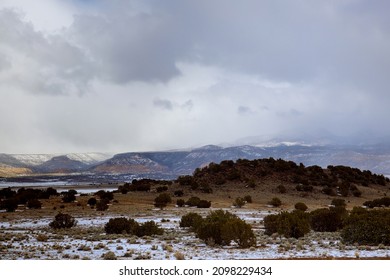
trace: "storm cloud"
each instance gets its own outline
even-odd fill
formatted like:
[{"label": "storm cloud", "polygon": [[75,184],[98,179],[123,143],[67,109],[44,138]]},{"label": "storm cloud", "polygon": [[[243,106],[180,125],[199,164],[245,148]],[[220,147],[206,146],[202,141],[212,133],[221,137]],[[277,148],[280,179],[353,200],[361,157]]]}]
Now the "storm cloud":
[{"label": "storm cloud", "polygon": [[204,1],[104,1],[100,0],[84,1],[39,1],[33,5],[27,0],[0,2],[0,152],[20,153],[29,152],[126,151],[180,148],[209,144],[232,143],[237,139],[259,135],[266,138],[339,139],[350,142],[381,139],[388,139],[390,129],[384,123],[389,116],[390,35],[389,2],[380,0],[316,1]]}]

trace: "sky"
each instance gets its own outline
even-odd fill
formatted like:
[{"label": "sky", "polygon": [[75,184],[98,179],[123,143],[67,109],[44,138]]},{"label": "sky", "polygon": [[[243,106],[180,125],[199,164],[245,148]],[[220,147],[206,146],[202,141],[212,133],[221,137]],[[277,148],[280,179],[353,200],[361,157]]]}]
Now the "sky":
[{"label": "sky", "polygon": [[172,0],[168,1],[138,0],[0,0],[0,153],[20,153],[120,152],[180,149],[211,144],[222,145],[259,142],[271,139],[313,141],[327,140],[354,143],[389,141],[390,69],[390,1],[384,0],[255,0]]}]

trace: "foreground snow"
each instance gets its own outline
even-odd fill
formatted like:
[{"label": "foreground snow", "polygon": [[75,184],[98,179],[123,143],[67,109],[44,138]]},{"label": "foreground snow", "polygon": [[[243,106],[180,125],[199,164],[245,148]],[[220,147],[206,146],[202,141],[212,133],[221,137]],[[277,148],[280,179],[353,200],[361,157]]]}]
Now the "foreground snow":
[{"label": "foreground snow", "polygon": [[377,247],[361,246],[346,246],[339,241],[338,233],[312,233],[299,240],[274,236],[270,237],[263,234],[261,219],[270,212],[239,209],[228,209],[252,225],[257,237],[257,246],[249,249],[239,249],[233,245],[225,247],[215,247],[207,245],[188,230],[179,227],[180,211],[171,211],[167,212],[155,210],[151,213],[134,217],[139,222],[143,222],[153,220],[166,230],[163,236],[139,238],[127,235],[106,235],[103,229],[104,225],[112,216],[105,216],[90,218],[77,218],[78,223],[76,227],[68,230],[53,232],[48,226],[50,219],[31,220],[27,219],[10,222],[0,223],[0,259],[101,259],[109,252],[113,252],[118,259],[154,259],[158,260],[183,258],[188,259],[271,259],[312,258],[390,258],[390,247],[382,246]]}]

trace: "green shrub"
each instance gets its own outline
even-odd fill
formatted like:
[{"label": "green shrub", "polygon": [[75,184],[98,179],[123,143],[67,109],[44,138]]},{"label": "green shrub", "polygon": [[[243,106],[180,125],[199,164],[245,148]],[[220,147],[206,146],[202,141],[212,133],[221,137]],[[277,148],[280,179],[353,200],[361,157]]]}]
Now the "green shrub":
[{"label": "green shrub", "polygon": [[102,200],[106,200],[110,201],[113,200],[114,196],[112,192],[103,190],[101,190],[95,193],[95,195],[99,197]]},{"label": "green shrub", "polygon": [[182,199],[178,199],[176,203],[177,206],[179,207],[183,207],[185,205],[185,201]]},{"label": "green shrub", "polygon": [[198,197],[192,197],[188,199],[185,204],[189,206],[190,207],[197,207],[200,201],[200,198]]},{"label": "green shrub", "polygon": [[36,199],[40,198],[42,196],[43,192],[42,190],[27,188],[29,189],[22,188],[18,189],[17,194],[17,195],[14,197],[18,199],[20,205],[21,204],[26,204],[28,200]]},{"label": "green shrub", "polygon": [[[328,208],[317,209],[311,212],[310,213],[310,223],[311,227],[314,231],[321,232],[335,232],[343,227],[343,219],[345,208],[340,208],[334,207],[336,208],[326,209]],[[342,212],[341,209],[344,209]]]},{"label": "green shrub", "polygon": [[183,190],[178,190],[174,192],[174,196],[178,197],[182,197],[184,194]]},{"label": "green shrub", "polygon": [[67,192],[63,193],[62,201],[65,203],[67,203],[74,202],[76,199],[75,193],[70,190]]},{"label": "green shrub", "polygon": [[210,245],[216,244],[221,245],[229,245],[222,238],[221,233],[221,229],[224,223],[217,221],[211,221],[207,219],[202,222],[196,229],[196,231],[197,237],[203,240]]},{"label": "green shrub", "polygon": [[274,199],[273,197],[269,203],[271,205],[275,207],[278,207],[282,205],[282,204],[281,200],[277,197],[274,197]]},{"label": "green shrub", "polygon": [[157,225],[154,221],[147,221],[139,226],[136,232],[136,235],[139,237],[157,235],[162,235],[164,232],[164,230]]},{"label": "green shrub", "polygon": [[55,229],[70,228],[76,225],[77,224],[77,220],[76,222],[75,218],[68,214],[58,213],[55,217],[53,221],[49,223],[49,226]]},{"label": "green shrub", "polygon": [[241,180],[241,174],[238,170],[234,169],[232,169],[226,172],[228,173],[225,174],[225,178],[230,181],[234,181]]},{"label": "green shrub", "polygon": [[88,199],[87,204],[91,206],[95,206],[97,203],[97,202],[96,198],[92,197]]},{"label": "green shrub", "polygon": [[328,186],[327,186],[323,188],[322,191],[324,194],[331,196],[336,196],[336,193],[334,189]]},{"label": "green shrub", "polygon": [[381,206],[388,207],[390,206],[390,197],[383,197],[379,199],[379,203]]},{"label": "green shrub", "polygon": [[235,207],[240,208],[245,205],[245,200],[243,198],[239,197],[237,197],[234,202],[233,204]]},{"label": "green shrub", "polygon": [[16,191],[14,191],[14,190],[10,188],[12,187],[6,187],[8,188],[4,188],[0,189],[0,200],[2,199],[6,199],[14,197],[16,195]]},{"label": "green shrub", "polygon": [[331,201],[331,205],[335,206],[336,207],[346,207],[346,203],[344,199],[334,199]]},{"label": "green shrub", "polygon": [[211,206],[211,202],[206,200],[200,200],[197,206],[197,208],[210,208]]},{"label": "green shrub", "polygon": [[305,211],[309,208],[307,206],[306,204],[302,202],[297,202],[299,203],[296,203],[294,207],[295,207],[296,210]]},{"label": "green shrub", "polygon": [[279,214],[273,214],[265,216],[263,220],[265,229],[265,234],[270,236],[271,235],[278,232]]},{"label": "green shrub", "polygon": [[203,219],[200,215],[196,213],[191,212],[183,216],[182,217],[180,223],[180,227],[189,227],[195,229],[202,223]]},{"label": "green shrub", "polygon": [[0,209],[4,209],[8,212],[13,212],[18,208],[18,204],[19,202],[17,198],[11,197],[13,198],[8,198],[1,201],[0,204]]},{"label": "green shrub", "polygon": [[352,185],[350,189],[352,193],[353,196],[356,197],[360,197],[362,194],[362,192],[358,189],[356,185]]},{"label": "green shrub", "polygon": [[252,202],[252,197],[250,195],[246,195],[244,198],[244,200],[248,203],[252,203],[253,201]]},{"label": "green shrub", "polygon": [[383,198],[375,199],[372,201],[367,201],[363,203],[363,205],[369,208],[380,207],[389,207],[390,205],[390,197],[381,197]]},{"label": "green shrub", "polygon": [[130,184],[126,182],[125,184],[118,187],[118,191],[123,194],[127,194],[129,192],[130,188]]},{"label": "green shrub", "polygon": [[310,226],[307,214],[301,211],[294,211],[290,213],[288,212],[281,212],[278,223],[278,233],[288,238],[292,237],[293,238],[298,238],[302,237],[310,231]]},{"label": "green shrub", "polygon": [[350,183],[346,182],[344,182],[339,185],[339,192],[343,197],[347,197],[349,195],[350,189]]},{"label": "green shrub", "polygon": [[118,217],[120,218],[111,218],[105,225],[104,229],[107,234],[134,234],[138,231],[139,225],[134,219],[127,219],[123,217]]},{"label": "green shrub", "polygon": [[134,179],[131,184],[128,185],[128,191],[135,192],[133,191],[142,192],[149,192],[151,188],[151,180],[149,179],[142,179],[140,180]]},{"label": "green shrub", "polygon": [[196,182],[195,180],[192,176],[188,175],[183,175],[185,176],[179,176],[177,179],[177,183],[178,181],[179,185],[184,186],[191,186],[193,187],[198,184]]},{"label": "green shrub", "polygon": [[222,225],[221,232],[221,236],[225,243],[229,244],[232,240],[233,241],[238,244],[239,248],[248,248],[256,245],[256,239],[251,227],[251,226],[244,221],[238,218],[229,219],[226,223]]},{"label": "green shrub", "polygon": [[366,201],[363,203],[363,207],[364,206],[368,208],[373,208],[377,206],[373,201]]},{"label": "green shrub", "polygon": [[298,238],[302,237],[310,231],[310,226],[309,222],[308,215],[302,211],[294,211],[292,212],[282,212],[279,214],[269,215],[264,218],[265,234],[270,235],[277,233],[282,235],[288,238],[292,237],[293,238]]},{"label": "green shrub", "polygon": [[386,245],[390,245],[390,211],[385,209],[377,210],[367,210],[360,208],[355,208],[350,215],[346,220],[345,225],[341,233],[342,241],[348,244],[352,244],[356,243],[360,245],[377,245],[381,244]]},{"label": "green shrub", "polygon": [[242,220],[235,215],[227,211],[219,210],[211,211],[206,218],[202,220],[200,224],[196,226],[196,231],[197,237],[201,239],[210,244],[229,245],[233,241],[237,243],[240,248],[246,248],[252,246],[256,244],[256,240],[253,232],[250,225],[247,224]]},{"label": "green shrub", "polygon": [[27,205],[26,206],[31,209],[41,209],[42,207],[42,203],[37,199],[31,199],[27,201]]},{"label": "green shrub", "polygon": [[201,190],[204,194],[205,193],[209,194],[213,193],[213,189],[212,188],[207,186],[208,187],[202,187]]},{"label": "green shrub", "polygon": [[96,210],[99,211],[105,211],[109,208],[108,203],[110,202],[106,199],[102,199],[98,202],[97,202],[96,206]]},{"label": "green shrub", "polygon": [[167,193],[163,193],[161,194],[155,198],[154,202],[154,206],[159,208],[162,209],[166,207],[167,205],[168,204],[172,202],[172,200],[169,194]]},{"label": "green shrub", "polygon": [[123,217],[117,218],[111,218],[107,224],[106,222],[104,229],[107,234],[128,234],[135,235],[139,237],[155,235],[160,235],[164,233],[164,230],[157,225],[154,221],[148,221],[144,223],[140,224],[133,219],[127,219]]}]

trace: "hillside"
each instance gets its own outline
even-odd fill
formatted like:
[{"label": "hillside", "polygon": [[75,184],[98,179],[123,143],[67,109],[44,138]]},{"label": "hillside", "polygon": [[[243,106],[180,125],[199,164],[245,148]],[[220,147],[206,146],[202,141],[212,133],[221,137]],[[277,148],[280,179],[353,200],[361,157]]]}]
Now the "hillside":
[{"label": "hillside", "polygon": [[240,159],[236,161],[226,160],[218,164],[214,163],[196,169],[193,175],[183,175],[172,181],[145,179],[119,185],[118,191],[123,194],[130,192],[133,197],[142,196],[144,200],[148,197],[149,203],[153,203],[156,193],[164,191],[173,196],[178,196],[186,202],[193,197],[198,197],[202,200],[211,202],[212,207],[231,207],[235,199],[250,196],[252,203],[246,205],[245,208],[262,209],[268,209],[270,201],[276,197],[281,200],[283,209],[293,209],[296,203],[303,202],[311,209],[326,207],[330,204],[331,200],[341,198],[350,210],[355,206],[363,206],[368,201],[380,202],[387,197],[390,184],[390,179],[370,171],[340,165],[323,168],[316,166],[307,166],[290,161],[279,159],[267,158],[252,160]]},{"label": "hillside", "polygon": [[[119,157],[121,161],[130,162],[137,161],[133,169],[126,163],[129,168],[124,169],[126,172],[135,174],[140,173],[162,173],[169,174],[173,177],[184,175],[192,174],[196,168],[207,165],[212,162],[217,163],[226,160],[248,159],[250,160],[270,157],[283,159],[305,164],[306,166],[315,165],[326,167],[329,165],[345,165],[382,174],[390,174],[390,149],[383,147],[353,147],[331,146],[320,146],[280,145],[273,147],[239,146],[225,148],[213,145],[209,145],[187,151],[128,153],[118,155],[111,159],[97,165],[94,170],[105,171],[109,172],[114,171],[117,173],[117,160],[115,157]],[[140,167],[144,164],[144,169]]]},{"label": "hillside", "polygon": [[33,170],[37,173],[71,173],[83,171],[88,167],[88,165],[80,161],[71,159],[67,156],[56,156],[45,162],[41,164],[34,167]]},{"label": "hillside", "polygon": [[130,153],[128,154],[119,154],[90,169],[90,171],[97,173],[112,174],[128,174],[151,173],[168,172],[168,168],[154,161],[149,158],[137,153]]},{"label": "hillside", "polygon": [[318,166],[311,166],[307,167],[302,164],[298,164],[292,161],[287,161],[280,159],[269,158],[265,159],[250,160],[240,159],[235,162],[230,160],[223,161],[218,164],[212,163],[205,167],[196,169],[192,176],[182,176],[178,178],[178,182],[183,185],[199,186],[206,185],[222,186],[229,182],[238,182],[245,183],[248,188],[255,188],[256,184],[269,179],[278,181],[282,183],[295,184],[297,191],[308,192],[314,191],[314,187],[321,188],[322,192],[329,195],[335,195],[350,196],[348,195],[360,196],[357,186],[362,186],[367,187],[371,185],[376,185],[385,186],[390,183],[390,179],[367,170],[363,171],[359,169],[345,166],[329,166],[325,169]]},{"label": "hillside", "polygon": [[5,164],[1,164],[0,162],[0,177],[13,177],[21,175],[27,175],[32,173],[32,170],[27,168],[10,166]]}]

